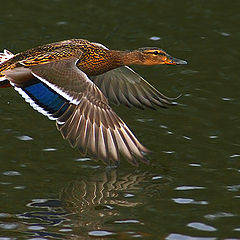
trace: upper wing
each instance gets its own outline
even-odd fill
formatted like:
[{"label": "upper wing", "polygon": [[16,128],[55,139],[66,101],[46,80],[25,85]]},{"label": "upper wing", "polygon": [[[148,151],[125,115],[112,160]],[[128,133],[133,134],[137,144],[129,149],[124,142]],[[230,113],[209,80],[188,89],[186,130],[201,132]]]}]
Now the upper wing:
[{"label": "upper wing", "polygon": [[133,105],[133,106],[141,108],[147,107],[154,108],[154,104],[162,107],[166,107],[166,105],[172,105],[173,98],[169,98],[165,96],[153,87],[139,75],[130,68],[126,66],[124,66],[109,71],[100,75],[96,76],[92,76],[91,79],[100,89],[104,94],[107,97],[116,104],[119,105],[120,103],[124,104],[129,107]]},{"label": "upper wing", "polygon": [[121,155],[127,159],[132,164],[137,165],[137,158],[146,162],[144,155],[148,150],[139,142],[126,125],[113,111],[110,107],[106,98],[94,83],[88,79],[86,75],[75,66],[76,58],[33,66],[26,68],[22,67],[7,71],[4,73],[24,98],[36,109],[40,112],[57,121],[58,128],[61,132],[64,138],[69,140],[72,146],[77,148],[83,153],[87,153],[91,155],[96,159],[100,159],[107,163],[111,162],[118,163]]}]

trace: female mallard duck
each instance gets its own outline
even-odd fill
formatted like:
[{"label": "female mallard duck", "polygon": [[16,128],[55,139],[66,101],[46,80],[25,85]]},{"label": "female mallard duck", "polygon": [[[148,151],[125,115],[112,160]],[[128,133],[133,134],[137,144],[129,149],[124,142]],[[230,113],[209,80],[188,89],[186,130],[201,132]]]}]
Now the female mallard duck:
[{"label": "female mallard duck", "polygon": [[138,165],[137,159],[147,163],[145,156],[148,151],[137,139],[125,124],[109,106],[108,99],[117,104],[121,103],[129,106],[135,106],[141,108],[147,107],[154,108],[154,104],[162,107],[172,104],[172,99],[168,98],[160,93],[130,68],[125,65],[129,65],[186,64],[187,62],[172,57],[160,48],[142,48],[132,51],[124,51],[110,50],[98,43],[94,43],[80,39],[71,39],[38,47],[19,53],[15,55],[6,50],[0,56],[0,86],[5,87],[10,83],[32,107],[52,120],[56,120],[57,128],[73,147],[77,147],[83,155],[88,154],[95,159],[100,159],[108,164],[112,163],[117,164],[121,156],[125,158],[133,165]]}]

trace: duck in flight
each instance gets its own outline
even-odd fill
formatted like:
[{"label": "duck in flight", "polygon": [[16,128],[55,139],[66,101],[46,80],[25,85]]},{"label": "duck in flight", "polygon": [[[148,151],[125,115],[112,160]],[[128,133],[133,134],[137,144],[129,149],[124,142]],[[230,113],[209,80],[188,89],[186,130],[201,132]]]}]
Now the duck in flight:
[{"label": "duck in flight", "polygon": [[147,107],[152,108],[156,106],[165,107],[172,104],[173,99],[166,97],[153,87],[127,65],[152,65],[167,64],[174,65],[188,63],[183,60],[173,58],[162,49],[154,47],[148,47],[130,51],[109,50],[101,44],[81,39],[72,39],[40,46],[14,55],[7,50],[0,54],[0,87],[12,86],[34,109],[51,119],[56,121],[57,128],[65,139],[69,141],[72,147],[78,148],[83,155],[88,155],[97,160],[101,160],[107,164],[117,165],[121,158],[127,159],[132,165],[138,165],[139,160],[147,163],[146,155],[149,151],[138,140],[127,126],[112,109],[109,105],[109,100],[117,105],[121,104],[143,108]]}]

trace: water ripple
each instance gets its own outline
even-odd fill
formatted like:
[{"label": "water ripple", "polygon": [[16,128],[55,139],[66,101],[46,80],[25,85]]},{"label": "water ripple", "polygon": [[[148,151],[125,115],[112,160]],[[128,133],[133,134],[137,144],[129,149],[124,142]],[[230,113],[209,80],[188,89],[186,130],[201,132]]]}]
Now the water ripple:
[{"label": "water ripple", "polygon": [[217,229],[209,225],[203,223],[197,222],[194,222],[187,224],[187,226],[198,230],[205,231],[211,231],[209,232],[217,231]]},{"label": "water ripple", "polygon": [[46,228],[42,226],[28,226],[27,228],[30,230],[34,230],[34,231],[38,230],[42,230]]},{"label": "water ripple", "polygon": [[235,192],[240,191],[240,185],[233,185],[231,186],[227,186],[227,190],[233,192]]},{"label": "water ripple", "polygon": [[56,151],[58,149],[54,148],[45,148],[41,150],[44,150],[42,151],[49,152]]},{"label": "water ripple", "polygon": [[209,203],[206,201],[196,201],[190,198],[174,198],[172,199],[175,203],[182,204],[195,204],[206,205]]},{"label": "water ripple", "polygon": [[89,237],[90,236],[97,237],[104,237],[112,235],[115,235],[115,233],[108,231],[98,230],[94,230],[96,231],[92,231],[88,232]]},{"label": "water ripple", "polygon": [[141,223],[139,222],[141,221],[132,219],[129,219],[125,220],[115,220],[114,223],[121,223],[122,225],[122,223],[126,224],[127,222],[127,224],[132,223]]},{"label": "water ripple", "polygon": [[197,167],[201,167],[201,164],[194,163],[190,163],[189,166]]},{"label": "water ripple", "polygon": [[8,176],[17,176],[21,175],[21,173],[17,171],[6,171],[2,173],[3,175]]},{"label": "water ripple", "polygon": [[176,187],[175,190],[182,190],[180,191],[185,190],[183,191],[188,190],[192,190],[201,189],[205,189],[205,187],[197,186],[178,186],[180,187]]},{"label": "water ripple", "polygon": [[235,158],[240,157],[240,154],[234,154],[229,157],[231,158]]},{"label": "water ripple", "polygon": [[31,141],[34,139],[32,137],[25,135],[21,136],[17,136],[17,139],[24,141]]},{"label": "water ripple", "polygon": [[166,237],[166,240],[214,240],[217,238],[213,237],[195,237],[179,234],[174,233],[170,234],[170,235]]},{"label": "water ripple", "polygon": [[155,36],[153,36],[149,38],[150,40],[157,41],[161,39],[162,38]]},{"label": "water ripple", "polygon": [[154,176],[153,175],[152,180],[158,180],[164,178],[161,176]]},{"label": "water ripple", "polygon": [[232,217],[236,216],[235,214],[223,212],[218,212],[214,214],[208,214],[204,216],[206,219],[211,220],[215,220],[219,218]]},{"label": "water ripple", "polygon": [[16,223],[1,223],[0,225],[0,229],[7,230],[12,230],[17,229],[19,225]]}]

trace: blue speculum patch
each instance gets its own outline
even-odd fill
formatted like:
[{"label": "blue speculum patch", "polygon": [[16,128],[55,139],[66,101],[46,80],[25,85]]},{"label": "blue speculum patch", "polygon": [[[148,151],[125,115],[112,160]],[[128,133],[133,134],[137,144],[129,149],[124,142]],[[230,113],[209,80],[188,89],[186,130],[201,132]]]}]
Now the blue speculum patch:
[{"label": "blue speculum patch", "polygon": [[[59,109],[60,110],[62,114],[67,108],[69,106],[69,101],[64,98],[46,85],[42,82],[37,82],[30,85],[22,88],[22,89],[36,104],[44,109],[47,113],[52,114],[56,113]],[[68,103],[64,107],[62,106],[66,103]]]}]

